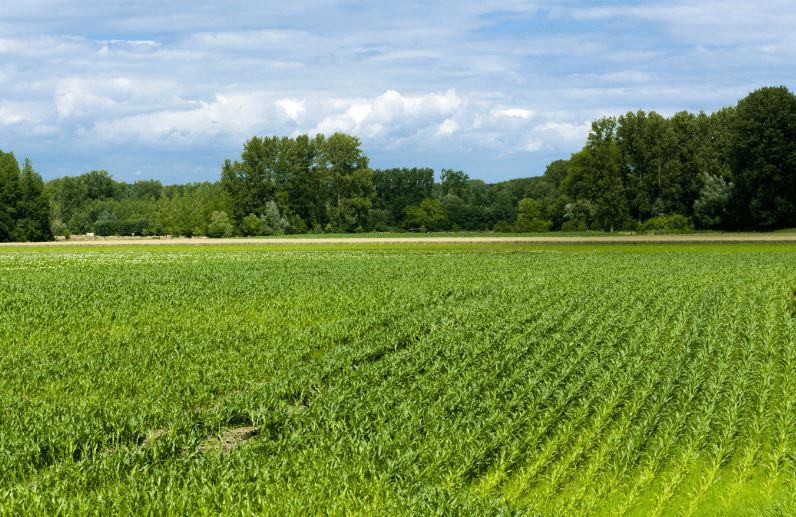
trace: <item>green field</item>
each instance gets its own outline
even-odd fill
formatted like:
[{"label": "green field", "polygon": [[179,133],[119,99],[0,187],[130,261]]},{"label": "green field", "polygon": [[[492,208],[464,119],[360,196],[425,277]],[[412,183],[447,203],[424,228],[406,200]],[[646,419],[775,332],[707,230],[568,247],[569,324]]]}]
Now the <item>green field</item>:
[{"label": "green field", "polygon": [[0,258],[0,512],[9,514],[106,513],[256,514],[435,514],[792,515],[796,506],[796,245],[396,245],[325,246],[2,249]]}]

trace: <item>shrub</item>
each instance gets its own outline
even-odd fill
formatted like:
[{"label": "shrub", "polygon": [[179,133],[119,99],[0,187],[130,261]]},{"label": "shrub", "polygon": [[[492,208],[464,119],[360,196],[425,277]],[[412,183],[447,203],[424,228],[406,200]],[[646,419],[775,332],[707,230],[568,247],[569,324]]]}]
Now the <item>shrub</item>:
[{"label": "shrub", "polygon": [[387,231],[391,230],[391,215],[388,210],[380,209],[370,209],[368,215],[368,226],[375,231]]},{"label": "shrub", "polygon": [[209,226],[208,224],[207,236],[215,238],[230,237],[234,235],[234,227],[228,214],[222,211],[214,211],[211,216]]},{"label": "shrub", "polygon": [[403,223],[405,228],[411,230],[418,230],[424,232],[428,229],[433,230],[440,229],[446,218],[445,207],[436,199],[426,198],[418,205],[411,205],[404,208],[404,219]]},{"label": "shrub", "polygon": [[642,223],[640,228],[642,232],[651,233],[681,233],[693,231],[693,227],[688,218],[679,214],[674,214],[670,215],[663,215],[654,217]]},{"label": "shrub", "polygon": [[520,232],[547,232],[552,225],[551,221],[542,218],[541,206],[539,202],[531,198],[524,198],[519,203],[517,209],[517,216],[516,229]]},{"label": "shrub", "polygon": [[265,225],[261,219],[253,214],[251,214],[243,218],[240,228],[242,236],[257,236],[265,234]]},{"label": "shrub", "polygon": [[494,226],[493,231],[498,232],[505,233],[509,233],[513,231],[513,229],[511,225],[504,220],[499,220]]},{"label": "shrub", "polygon": [[584,222],[579,220],[569,220],[563,222],[561,226],[561,231],[566,232],[580,232],[587,231],[587,228]]},{"label": "shrub", "polygon": [[264,228],[264,234],[269,235],[283,235],[290,225],[286,217],[280,213],[276,202],[272,201],[268,201],[265,206],[265,210],[261,218]]}]

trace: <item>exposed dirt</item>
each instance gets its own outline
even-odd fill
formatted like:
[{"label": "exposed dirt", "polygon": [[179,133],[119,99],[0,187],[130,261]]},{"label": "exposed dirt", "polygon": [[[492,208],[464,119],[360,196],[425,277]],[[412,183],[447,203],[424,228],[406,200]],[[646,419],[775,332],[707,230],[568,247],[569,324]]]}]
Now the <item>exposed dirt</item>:
[{"label": "exposed dirt", "polygon": [[114,246],[225,245],[269,246],[290,245],[363,244],[399,244],[406,243],[417,244],[498,243],[558,244],[609,243],[766,243],[779,242],[796,243],[796,234],[780,233],[718,233],[712,234],[656,235],[627,235],[587,237],[576,236],[438,236],[375,237],[265,238],[223,238],[219,239],[197,238],[104,238],[72,240],[63,240],[45,243],[0,243],[0,247],[35,246],[61,247],[78,246]]},{"label": "exposed dirt", "polygon": [[146,447],[149,447],[157,440],[168,433],[168,430],[164,429],[159,429],[149,432],[143,440],[142,445]]},{"label": "exposed dirt", "polygon": [[205,453],[215,450],[218,450],[225,454],[242,443],[260,434],[260,428],[249,426],[226,430],[217,437],[208,440],[200,446],[199,451]]}]

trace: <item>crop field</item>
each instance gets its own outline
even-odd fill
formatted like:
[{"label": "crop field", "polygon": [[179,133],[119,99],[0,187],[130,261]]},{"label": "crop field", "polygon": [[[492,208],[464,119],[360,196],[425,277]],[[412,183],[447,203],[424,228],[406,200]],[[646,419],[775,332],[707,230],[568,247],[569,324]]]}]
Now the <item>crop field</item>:
[{"label": "crop field", "polygon": [[378,245],[260,247],[0,248],[0,514],[308,514],[750,515],[792,515],[796,510],[796,244],[544,245]]}]

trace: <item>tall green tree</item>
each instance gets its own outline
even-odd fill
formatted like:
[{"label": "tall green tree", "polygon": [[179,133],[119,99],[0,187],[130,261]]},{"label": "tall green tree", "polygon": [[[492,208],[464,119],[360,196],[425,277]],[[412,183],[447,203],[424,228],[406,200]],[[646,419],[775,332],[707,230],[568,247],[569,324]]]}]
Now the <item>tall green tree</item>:
[{"label": "tall green tree", "polygon": [[612,118],[603,118],[594,122],[583,150],[573,155],[569,164],[567,175],[561,184],[570,189],[571,198],[575,199],[584,198],[592,201],[594,219],[599,228],[606,231],[612,231],[623,228],[629,217],[624,185],[622,181],[623,169],[622,155],[616,136],[617,120]]},{"label": "tall green tree", "polygon": [[543,218],[541,203],[537,199],[525,198],[520,201],[517,208],[516,227],[519,232],[545,232],[549,230],[551,226],[552,222]]},{"label": "tall green tree", "polygon": [[20,195],[19,178],[19,165],[13,153],[5,153],[0,150],[0,242],[5,242],[13,240],[13,236],[16,220],[16,215],[17,201]]},{"label": "tall green tree", "polygon": [[622,155],[622,163],[623,181],[627,188],[628,207],[632,217],[640,220],[668,211],[667,195],[668,178],[671,174],[670,168],[677,165],[671,153],[675,146],[671,126],[666,118],[654,112],[649,113],[640,111],[619,117],[616,132],[616,140]]},{"label": "tall green tree", "polygon": [[245,142],[240,161],[226,161],[222,167],[221,183],[230,198],[230,211],[237,225],[249,214],[262,214],[268,201],[275,200],[277,188],[277,167],[282,141],[277,137],[270,137],[262,138],[256,136]]},{"label": "tall green tree", "polygon": [[440,180],[441,194],[443,197],[449,194],[455,195],[463,199],[467,198],[467,187],[470,179],[467,174],[460,170],[446,169],[442,169],[440,176]]},{"label": "tall green tree", "polygon": [[769,229],[796,226],[796,97],[785,87],[767,87],[751,93],[737,104],[732,133],[730,159],[735,185],[733,206],[736,226],[746,229]]},{"label": "tall green tree", "polygon": [[434,181],[434,171],[429,168],[392,168],[394,169],[373,170],[373,182],[376,195],[373,202],[373,207],[377,209],[389,210],[392,224],[398,224],[402,217],[404,207],[411,205],[417,205],[424,199],[432,196]]},{"label": "tall green tree", "polygon": [[21,170],[17,161],[13,154],[0,151],[0,241],[43,241],[52,239],[52,234],[50,221],[51,211],[50,202],[44,190],[44,184],[40,175],[33,170],[30,160],[26,159]]},{"label": "tall green tree", "polygon": [[360,147],[361,143],[357,137],[336,132],[323,142],[319,163],[320,167],[328,181],[329,189],[329,196],[327,212],[330,222],[336,230],[347,231],[366,227],[368,223],[368,214],[375,196],[372,173],[368,166],[368,159]]},{"label": "tall green tree", "polygon": [[49,198],[44,191],[44,183],[40,175],[33,170],[30,160],[26,159],[20,172],[19,181],[19,195],[16,208],[16,221],[14,233],[14,240],[21,241],[44,241],[53,239],[50,221],[51,210]]}]

